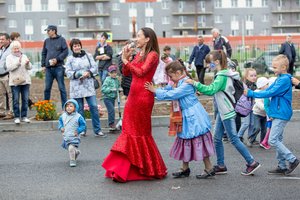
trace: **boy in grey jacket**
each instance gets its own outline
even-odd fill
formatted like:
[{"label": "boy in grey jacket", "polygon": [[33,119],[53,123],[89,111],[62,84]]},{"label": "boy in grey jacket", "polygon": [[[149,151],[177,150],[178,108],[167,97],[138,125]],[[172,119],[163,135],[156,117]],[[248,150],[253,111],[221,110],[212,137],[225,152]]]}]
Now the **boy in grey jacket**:
[{"label": "boy in grey jacket", "polygon": [[69,151],[70,163],[70,167],[76,167],[76,160],[80,152],[78,149],[80,142],[80,133],[84,132],[85,129],[86,131],[86,123],[84,119],[77,111],[79,107],[77,101],[73,99],[70,99],[65,103],[64,108],[65,112],[60,116],[59,121],[59,125],[58,127],[61,132],[63,136],[63,140],[62,147],[68,150]]}]

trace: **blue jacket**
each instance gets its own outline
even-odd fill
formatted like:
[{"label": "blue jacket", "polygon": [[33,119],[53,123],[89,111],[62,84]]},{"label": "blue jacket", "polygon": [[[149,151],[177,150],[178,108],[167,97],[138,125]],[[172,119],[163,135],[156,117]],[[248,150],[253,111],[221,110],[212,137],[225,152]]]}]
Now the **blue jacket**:
[{"label": "blue jacket", "polygon": [[[77,112],[79,108],[79,106],[76,100],[72,99],[70,99],[65,103],[64,108],[65,110],[66,108],[66,104],[72,102],[75,106],[75,110],[74,112],[69,114],[65,111],[60,117],[59,119],[59,123],[58,127],[60,131],[63,127],[64,128],[63,139],[62,147],[66,149],[67,149],[68,145],[72,144],[78,147],[80,143],[80,136],[79,134],[86,130],[86,123],[83,117]],[[75,136],[74,134],[75,130],[78,134],[78,136]]]},{"label": "blue jacket", "polygon": [[191,55],[189,59],[189,64],[191,64],[195,58],[194,64],[196,65],[194,66],[202,66],[202,68],[204,64],[203,61],[205,58],[205,57],[210,51],[209,47],[207,45],[203,44],[202,47],[198,45],[194,47]]},{"label": "blue jacket", "polygon": [[184,82],[184,81],[188,79],[187,77],[179,81],[177,88],[173,88],[168,85],[167,87],[158,89],[156,91],[156,98],[159,100],[179,100],[180,107],[182,112],[182,132],[176,134],[178,137],[184,139],[192,139],[205,134],[211,130],[211,122],[207,112],[205,110],[199,101],[195,94],[196,90],[193,86]]},{"label": "blue jacket", "polygon": [[65,59],[68,55],[68,47],[65,39],[61,36],[57,35],[56,37],[52,38],[48,38],[44,41],[44,45],[42,51],[42,58],[41,65],[46,67],[50,67],[49,60],[55,58],[57,61],[57,65],[54,67],[62,66],[64,65],[64,61]]},{"label": "blue jacket", "polygon": [[267,98],[272,97],[269,109],[269,114],[268,112],[269,117],[289,121],[292,116],[292,88],[291,75],[289,74],[280,74],[274,83],[265,90],[255,92],[251,90],[248,90],[248,97],[261,98]]}]

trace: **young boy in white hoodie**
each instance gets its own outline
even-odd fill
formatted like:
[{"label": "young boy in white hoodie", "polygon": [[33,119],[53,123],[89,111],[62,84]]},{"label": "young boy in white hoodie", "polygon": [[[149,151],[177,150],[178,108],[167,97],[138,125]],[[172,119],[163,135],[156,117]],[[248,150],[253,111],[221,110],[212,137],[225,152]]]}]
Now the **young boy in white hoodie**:
[{"label": "young boy in white hoodie", "polygon": [[59,125],[58,127],[61,132],[63,137],[63,141],[62,146],[63,148],[68,150],[69,151],[70,163],[70,167],[76,167],[76,160],[80,152],[78,149],[80,142],[80,133],[83,133],[86,128],[86,123],[84,119],[77,111],[79,108],[79,106],[76,100],[72,99],[71,99],[66,102],[64,106],[65,112],[60,116],[59,121]]}]

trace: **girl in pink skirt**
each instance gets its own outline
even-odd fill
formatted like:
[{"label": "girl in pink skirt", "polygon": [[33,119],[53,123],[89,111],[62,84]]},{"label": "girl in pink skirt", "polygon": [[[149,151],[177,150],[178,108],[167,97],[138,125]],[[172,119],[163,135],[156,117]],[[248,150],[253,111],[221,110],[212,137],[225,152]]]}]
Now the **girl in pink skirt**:
[{"label": "girl in pink skirt", "polygon": [[176,178],[188,177],[190,174],[189,162],[194,160],[195,161],[203,160],[205,167],[204,171],[200,174],[195,176],[199,179],[204,179],[214,177],[215,175],[210,159],[215,153],[211,132],[211,123],[208,114],[198,100],[195,94],[196,91],[192,85],[185,83],[185,80],[190,79],[187,75],[186,69],[182,62],[176,61],[167,64],[166,69],[165,68],[167,74],[174,83],[172,86],[168,85],[163,88],[154,88],[152,83],[147,82],[145,85],[146,89],[154,93],[158,100],[172,100],[169,135],[173,135],[177,134],[177,137],[170,152],[170,157],[183,162],[182,168],[178,171],[171,174]]}]

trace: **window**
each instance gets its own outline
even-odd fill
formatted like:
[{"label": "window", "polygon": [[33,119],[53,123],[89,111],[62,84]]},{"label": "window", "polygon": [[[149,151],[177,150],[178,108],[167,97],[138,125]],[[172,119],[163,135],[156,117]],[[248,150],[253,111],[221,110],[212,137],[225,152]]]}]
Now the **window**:
[{"label": "window", "polygon": [[81,3],[75,3],[75,14],[80,14],[82,12],[83,8],[83,4]]},{"label": "window", "polygon": [[25,11],[30,12],[28,11],[32,11],[32,5],[30,4],[25,4]]},{"label": "window", "polygon": [[282,14],[279,14],[278,17],[278,21],[280,22],[284,21],[284,18]]},{"label": "window", "polygon": [[32,41],[32,36],[34,35],[29,34],[25,34],[25,40],[30,41]]},{"label": "window", "polygon": [[280,8],[284,5],[283,4],[282,0],[277,0],[277,4],[278,8]]},{"label": "window", "polygon": [[76,21],[76,28],[82,28],[84,24],[84,19],[82,18],[77,18]]},{"label": "window", "polygon": [[41,26],[47,26],[48,24],[48,20],[46,19],[41,19]]},{"label": "window", "polygon": [[120,9],[120,3],[113,3],[112,6],[112,10],[117,11],[121,10]]},{"label": "window", "polygon": [[246,0],[246,7],[252,7],[252,2],[253,4],[252,0]]},{"label": "window", "polygon": [[247,37],[248,36],[252,36],[253,34],[253,29],[247,29],[246,32]]},{"label": "window", "polygon": [[197,21],[198,19],[198,26],[203,27],[207,26],[206,25],[206,16],[204,15],[200,15],[202,16],[198,16]]},{"label": "window", "polygon": [[104,10],[103,3],[96,3],[96,12],[100,14],[103,14],[104,12]]},{"label": "window", "polygon": [[66,27],[66,19],[59,19],[58,24],[58,26]]},{"label": "window", "polygon": [[148,23],[153,23],[153,18],[151,17],[145,17],[145,21],[146,25]]},{"label": "window", "polygon": [[163,16],[162,19],[162,24],[170,24],[170,17],[168,16]]},{"label": "window", "polygon": [[222,0],[215,0],[215,8],[221,8],[222,6]]},{"label": "window", "polygon": [[233,36],[237,36],[239,32],[237,31],[239,30],[231,30],[231,35]]},{"label": "window", "polygon": [[252,14],[250,15],[246,15],[246,21],[253,21],[253,15]]},{"label": "window", "polygon": [[9,28],[17,28],[17,21],[15,20],[9,20]]},{"label": "window", "polygon": [[25,19],[25,26],[33,26],[32,19]]},{"label": "window", "polygon": [[129,3],[129,9],[136,9],[136,3]]},{"label": "window", "polygon": [[231,0],[231,7],[235,8],[238,7],[238,1],[236,0]]},{"label": "window", "polygon": [[47,11],[48,9],[48,4],[41,4],[41,10],[43,11]]},{"label": "window", "polygon": [[297,16],[297,21],[300,21],[300,13],[298,13]]},{"label": "window", "polygon": [[268,14],[264,14],[262,17],[262,21],[264,22],[268,22],[269,20],[269,15]]},{"label": "window", "polygon": [[162,9],[169,9],[169,0],[162,0],[161,4],[163,5],[161,5]]},{"label": "window", "polygon": [[222,23],[222,15],[215,15],[214,20],[215,23]]},{"label": "window", "polygon": [[198,5],[199,10],[198,8],[198,10],[205,11],[205,1],[200,1]]},{"label": "window", "polygon": [[267,28],[262,31],[262,35],[269,35],[269,29]]},{"label": "window", "polygon": [[184,8],[184,1],[179,1],[178,4],[178,10],[179,12],[183,12]]},{"label": "window", "polygon": [[267,7],[268,5],[268,0],[262,0],[262,7]]},{"label": "window", "polygon": [[296,3],[299,7],[300,5],[300,0],[297,0]]},{"label": "window", "polygon": [[65,11],[65,4],[60,3],[59,6],[59,11]]},{"label": "window", "polygon": [[96,21],[96,25],[98,28],[102,28],[103,30],[104,26],[104,19],[102,18],[97,18]]},{"label": "window", "polygon": [[151,2],[146,2],[145,5],[145,9],[152,9],[152,7]]},{"label": "window", "polygon": [[114,17],[112,20],[112,25],[120,25],[120,18],[118,17]]},{"label": "window", "polygon": [[238,15],[232,15],[231,17],[231,21],[235,21],[233,22],[238,21]]},{"label": "window", "polygon": [[179,16],[179,23],[184,24],[186,24],[186,17],[184,16]]},{"label": "window", "polygon": [[16,10],[16,6],[14,5],[8,5],[8,12],[15,12]]}]

